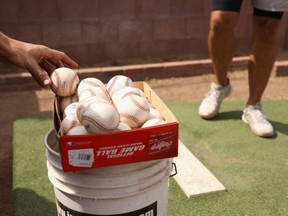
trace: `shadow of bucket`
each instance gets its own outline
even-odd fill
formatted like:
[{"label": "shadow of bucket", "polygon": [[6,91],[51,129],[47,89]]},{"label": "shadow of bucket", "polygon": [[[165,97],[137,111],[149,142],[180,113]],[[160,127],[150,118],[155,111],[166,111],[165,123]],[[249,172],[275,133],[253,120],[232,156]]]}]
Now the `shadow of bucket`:
[{"label": "shadow of bucket", "polygon": [[54,190],[58,215],[63,216],[69,215],[90,216],[102,216],[107,215],[120,216],[138,216],[142,215],[153,216],[166,216],[168,209],[168,194],[169,178],[172,168],[172,158],[134,163],[107,167],[74,172],[63,172],[58,146],[57,136],[52,128],[45,136],[46,155],[47,159],[48,177],[50,181],[54,186]]}]

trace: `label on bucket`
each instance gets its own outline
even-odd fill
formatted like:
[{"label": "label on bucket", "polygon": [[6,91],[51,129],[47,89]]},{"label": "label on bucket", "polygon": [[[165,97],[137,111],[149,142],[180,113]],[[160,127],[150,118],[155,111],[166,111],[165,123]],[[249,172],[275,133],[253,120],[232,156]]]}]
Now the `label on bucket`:
[{"label": "label on bucket", "polygon": [[[57,200],[58,212],[58,216],[109,216],[107,215],[114,216],[157,216],[157,201],[148,206],[145,207],[134,211],[125,213],[117,214],[109,214],[109,213],[104,215],[102,214],[92,214],[82,213],[71,209],[67,207]],[[112,206],[111,206],[112,208],[114,207]]]}]

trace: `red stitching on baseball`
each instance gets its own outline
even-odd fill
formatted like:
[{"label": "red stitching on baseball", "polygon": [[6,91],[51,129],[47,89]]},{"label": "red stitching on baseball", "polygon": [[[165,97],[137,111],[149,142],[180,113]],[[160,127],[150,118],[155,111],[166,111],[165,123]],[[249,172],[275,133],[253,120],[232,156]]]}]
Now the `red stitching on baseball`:
[{"label": "red stitching on baseball", "polygon": [[55,70],[56,81],[57,85],[56,84],[55,89],[56,87],[55,92],[58,93],[59,88],[61,84],[61,78],[57,72]]},{"label": "red stitching on baseball", "polygon": [[149,112],[150,110],[151,109],[146,109],[148,108],[143,106],[139,103],[138,102],[135,98],[134,96],[130,96],[131,101],[139,108],[144,111],[145,111]]},{"label": "red stitching on baseball", "polygon": [[140,125],[143,123],[136,118],[136,117],[131,115],[127,113],[120,113],[120,118],[123,117],[127,118],[128,119],[133,120],[131,121],[137,125],[136,127],[140,126]]},{"label": "red stitching on baseball", "polygon": [[115,85],[116,81],[118,78],[118,76],[117,76],[113,78],[112,79],[111,84],[107,90],[109,94],[112,90],[114,85]]},{"label": "red stitching on baseball", "polygon": [[69,84],[69,89],[70,95],[74,93],[73,89],[72,88],[74,80],[76,83],[76,78],[79,76],[75,73],[73,78]]},{"label": "red stitching on baseball", "polygon": [[[84,116],[86,115],[82,116],[82,123],[84,118],[84,120],[86,120],[91,123],[97,128],[101,130],[99,131],[106,132],[112,132],[112,131],[116,129],[114,128],[107,128],[101,124],[101,122],[94,119],[88,116]],[[86,129],[86,127],[88,126],[84,125]]]},{"label": "red stitching on baseball", "polygon": [[133,83],[131,79],[128,77],[127,76],[126,82],[126,86],[130,86],[131,81]]},{"label": "red stitching on baseball", "polygon": [[98,84],[90,80],[83,80],[82,82],[87,84],[90,85],[102,88],[103,87]]},{"label": "red stitching on baseball", "polygon": [[137,93],[133,92],[128,92],[124,94],[123,95],[120,99],[122,99],[127,96],[138,95]]}]

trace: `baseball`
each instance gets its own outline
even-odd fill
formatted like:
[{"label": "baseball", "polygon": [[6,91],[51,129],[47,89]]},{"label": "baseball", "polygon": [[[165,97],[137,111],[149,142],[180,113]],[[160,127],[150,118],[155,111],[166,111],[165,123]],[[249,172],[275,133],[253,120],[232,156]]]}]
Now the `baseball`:
[{"label": "baseball", "polygon": [[134,87],[126,86],[122,88],[115,92],[112,96],[112,100],[114,105],[117,106],[117,105],[121,99],[122,99],[127,96],[132,95],[136,95],[141,96],[141,93],[139,89]]},{"label": "baseball", "polygon": [[92,87],[99,87],[103,89],[104,90],[106,90],[106,88],[104,84],[101,80],[98,79],[93,77],[88,77],[90,78],[86,78],[82,80],[81,80],[77,88],[77,92],[78,96],[80,96],[82,92]]},{"label": "baseball", "polygon": [[84,125],[87,131],[92,134],[101,134],[113,132],[117,127],[119,123],[120,117],[118,112],[114,106],[110,103],[104,100],[106,102],[96,101],[94,100],[89,103],[86,107],[86,108],[82,110],[82,116],[80,117],[81,121],[80,121],[82,125]]},{"label": "baseball", "polygon": [[106,91],[99,87],[92,87],[87,89],[83,91],[82,91],[80,95],[78,95],[79,97],[79,101],[81,101],[92,96],[98,96],[108,101],[110,101],[110,97],[108,93]]},{"label": "baseball", "polygon": [[115,131],[117,132],[118,131],[124,131],[131,130],[131,128],[128,124],[121,122],[120,122],[117,127]]},{"label": "baseball", "polygon": [[73,127],[80,126],[80,124],[78,120],[77,119],[76,115],[67,115],[62,121],[60,125],[61,134],[66,134],[69,130],[73,128]]},{"label": "baseball", "polygon": [[79,122],[83,121],[82,120],[82,115],[83,113],[92,102],[99,102],[111,104],[108,101],[100,97],[96,96],[92,96],[87,98],[79,102],[76,108],[76,115]]},{"label": "baseball", "polygon": [[51,75],[51,82],[52,80],[51,87],[52,91],[57,95],[62,96],[70,96],[74,94],[76,92],[77,86],[79,82],[79,78],[76,72],[71,69],[65,67],[61,67],[53,71],[53,72]]},{"label": "baseball", "polygon": [[150,107],[150,112],[149,119],[157,118],[162,119],[163,119],[163,117],[157,109],[153,107]]},{"label": "baseball", "polygon": [[66,116],[71,115],[76,115],[76,110],[78,103],[79,102],[74,102],[70,104],[64,109],[63,116],[63,120]]},{"label": "baseball", "polygon": [[126,86],[134,87],[134,83],[133,82],[129,77],[122,75],[117,75],[113,77],[107,82],[106,89],[110,96],[111,96],[118,90]]},{"label": "baseball", "polygon": [[125,96],[119,103],[118,102],[117,109],[120,115],[120,122],[123,122],[127,124],[132,128],[136,128],[141,126],[144,122],[148,120],[149,116],[150,110],[148,103],[146,99],[140,96],[136,95]]},{"label": "baseball", "polygon": [[150,119],[144,123],[141,127],[142,128],[144,128],[152,126],[161,125],[167,123],[163,120],[158,118],[152,118],[154,119]]},{"label": "baseball", "polygon": [[83,125],[79,125],[81,126],[77,126],[70,129],[66,134],[67,135],[88,135],[89,133]]},{"label": "baseball", "polygon": [[138,89],[140,93],[140,96],[144,97],[145,98],[146,98],[145,94],[142,90]]},{"label": "baseball", "polygon": [[66,107],[70,104],[76,102],[78,102],[78,98],[76,94],[73,95],[64,97],[61,97],[60,100],[60,104],[59,102],[60,108],[61,113],[63,113]]}]

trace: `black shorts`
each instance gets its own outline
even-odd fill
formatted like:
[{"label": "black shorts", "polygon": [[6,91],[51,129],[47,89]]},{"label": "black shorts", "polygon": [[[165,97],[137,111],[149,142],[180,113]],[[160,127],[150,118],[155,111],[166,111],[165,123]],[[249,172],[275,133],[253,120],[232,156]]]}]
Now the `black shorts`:
[{"label": "black shorts", "polygon": [[[244,0],[211,0],[211,10],[213,11],[217,10],[224,11],[232,11],[237,12],[239,13],[241,8],[242,2]],[[269,11],[258,9],[254,7],[253,12],[253,16],[262,16],[277,19],[282,19],[284,12],[279,12]]]}]

